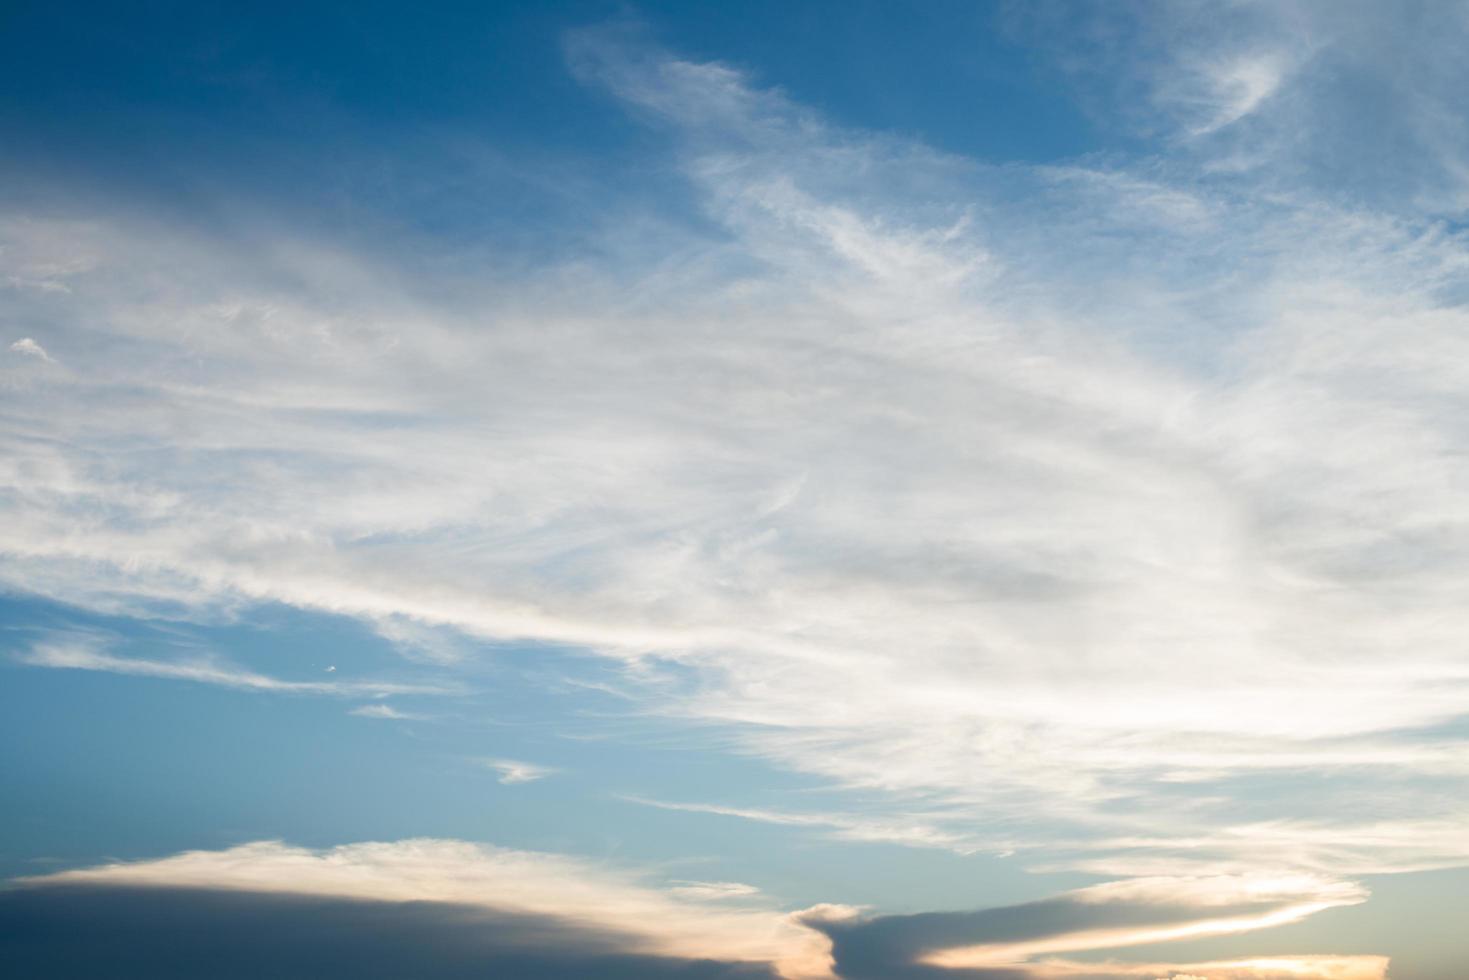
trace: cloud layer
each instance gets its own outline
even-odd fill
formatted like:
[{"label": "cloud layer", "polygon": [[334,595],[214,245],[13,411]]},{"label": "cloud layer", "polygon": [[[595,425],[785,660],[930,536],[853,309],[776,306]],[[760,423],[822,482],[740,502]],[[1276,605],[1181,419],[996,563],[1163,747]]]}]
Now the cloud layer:
[{"label": "cloud layer", "polygon": [[433,903],[512,916],[538,917],[591,936],[603,934],[619,953],[775,964],[786,978],[826,977],[829,959],[823,938],[762,901],[705,901],[732,897],[689,892],[687,887],[662,887],[631,871],[572,857],[442,840],[412,840],[399,842],[353,844],[318,852],[266,841],[220,851],[192,851],[159,860],[105,865],[19,881],[28,888],[104,888],[226,891],[398,903]]},{"label": "cloud layer", "polygon": [[609,980],[752,980],[776,977],[769,968],[755,964],[683,959],[630,952],[620,937],[556,917],[508,914],[474,906],[344,900],[277,893],[182,889],[76,886],[0,892],[0,945],[5,949],[7,967],[22,976],[104,976],[142,980],[163,977],[259,978],[394,978],[413,975],[428,980],[605,978]]},{"label": "cloud layer", "polygon": [[[485,847],[444,839],[348,845],[318,852],[265,841],[221,851],[193,851],[158,860],[105,865],[21,880],[0,896],[0,929],[15,933],[19,954],[55,959],[52,916],[85,911],[84,929],[101,934],[98,943],[64,943],[94,960],[116,954],[128,961],[172,962],[162,947],[181,947],[185,956],[199,955],[177,932],[224,930],[213,914],[228,914],[239,937],[242,921],[283,916],[299,923],[283,935],[273,930],[251,940],[259,957],[302,971],[302,963],[345,955],[312,931],[343,935],[356,947],[388,943],[386,963],[427,941],[435,951],[425,970],[469,971],[521,956],[523,976],[555,976],[577,967],[597,976],[616,976],[634,958],[661,957],[647,964],[651,976],[664,969],[715,970],[709,975],[761,975],[766,968],[792,980],[837,976],[849,980],[946,977],[1024,980],[1076,977],[1110,980],[1163,973],[1171,977],[1206,975],[1213,980],[1383,980],[1387,961],[1382,957],[1277,956],[1268,960],[1191,964],[1076,962],[1064,956],[1268,928],[1366,899],[1362,888],[1308,875],[1137,879],[1095,886],[1024,905],[967,912],[868,917],[849,907],[824,905],[787,914],[775,908],[750,886],[734,882],[655,881],[624,869],[559,855]],[[119,945],[106,933],[143,909],[158,909],[157,935]]]},{"label": "cloud layer", "polygon": [[[668,157],[699,204],[588,230],[580,253],[533,270],[457,276],[308,239],[288,226],[247,233],[163,225],[128,216],[11,212],[0,221],[6,322],[28,324],[0,362],[7,425],[0,434],[0,583],[103,610],[205,615],[268,601],[362,617],[392,636],[419,628],[565,645],[627,664],[626,688],[643,711],[735,731],[740,750],[876,800],[863,813],[776,813],[720,799],[692,807],[866,838],[1026,855],[1035,865],[1138,875],[1306,872],[1329,879],[1469,860],[1463,717],[1468,439],[1461,421],[1469,379],[1463,234],[1430,220],[1325,198],[1310,182],[1267,188],[1180,157],[1123,166],[985,167],[904,141],[838,129],[727,66],[690,62],[594,32],[569,42],[574,69],[665,136]],[[1239,131],[1286,96],[1287,63],[1245,54],[1209,65],[1209,104],[1190,124],[1197,139]],[[145,661],[58,647],[35,654],[42,666],[116,670],[279,691],[304,687],[216,666]]]}]

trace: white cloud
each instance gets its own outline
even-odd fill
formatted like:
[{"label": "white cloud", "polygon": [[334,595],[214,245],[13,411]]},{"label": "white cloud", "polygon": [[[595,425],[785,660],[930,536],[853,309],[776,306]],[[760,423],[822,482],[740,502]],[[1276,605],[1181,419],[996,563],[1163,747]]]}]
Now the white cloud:
[{"label": "white cloud", "polygon": [[1252,112],[1280,86],[1284,70],[1281,56],[1268,53],[1257,53],[1238,59],[1216,69],[1212,74],[1217,87],[1228,94],[1228,101],[1223,116],[1215,122],[1215,128],[1237,120]]},{"label": "white cloud", "polygon": [[999,852],[1011,849],[1014,844],[1001,844],[940,827],[930,819],[910,815],[893,817],[817,812],[791,812],[757,808],[722,806],[713,804],[660,801],[626,796],[629,801],[666,810],[731,817],[762,823],[819,829],[826,832],[833,838],[857,841],[895,843],[910,846],[937,848],[967,854],[987,850]]},{"label": "white cloud", "polygon": [[[336,682],[288,681],[245,669],[216,658],[167,661],[112,655],[87,638],[50,640],[37,643],[16,658],[22,663],[35,667],[95,671],[188,681],[255,691],[343,696],[379,696],[395,694],[442,694],[448,691],[446,687],[372,681]],[[388,717],[377,713],[374,717]]]},{"label": "white cloud", "polygon": [[349,711],[349,714],[356,716],[376,719],[393,720],[420,720],[423,716],[403,712],[388,705],[381,704],[362,705]]},{"label": "white cloud", "polygon": [[481,760],[483,765],[499,774],[498,782],[508,785],[520,784],[539,780],[555,773],[556,769],[523,762],[504,759]]},{"label": "white cloud", "polygon": [[[1337,874],[1462,862],[1465,834],[1413,835],[1463,819],[1462,739],[1440,725],[1463,712],[1468,448],[1460,402],[1469,385],[1469,320],[1452,298],[1469,263],[1465,242],[1435,225],[1207,180],[1195,170],[989,169],[894,140],[837,130],[727,68],[591,47],[580,52],[585,72],[663,123],[718,235],[680,226],[654,259],[554,264],[510,281],[403,281],[372,259],[282,235],[262,251],[116,220],[77,227],[17,219],[5,226],[6,262],[71,247],[111,275],[72,277],[65,303],[45,307],[47,337],[67,338],[69,377],[5,408],[0,584],[106,608],[166,601],[199,610],[268,601],[360,617],[440,663],[473,653],[437,642],[445,635],[557,643],[638,665],[628,684],[651,712],[735,730],[741,749],[879,801],[861,815],[789,816],[748,808],[707,809],[852,837],[954,847],[1024,848],[1057,865],[1159,871],[1291,862]],[[225,666],[56,650],[47,665],[151,674],[262,689],[347,693],[340,685],[272,680]],[[648,244],[614,239],[588,253],[647,255]],[[1317,774],[1311,794],[1288,786],[1294,771]],[[540,771],[501,761],[508,782]],[[1260,112],[1267,85],[1242,89]]]},{"label": "white cloud", "polygon": [[731,882],[679,881],[669,891],[683,898],[718,901],[748,898],[759,894],[760,890],[754,886],[742,883]]},{"label": "white cloud", "polygon": [[1469,205],[1469,124],[1460,108],[1460,93],[1469,83],[1469,70],[1458,55],[1469,36],[1469,16],[1456,4],[1439,5],[1424,19],[1407,18],[1393,5],[1305,0],[1221,3],[1192,0],[1099,5],[1080,12],[1072,5],[1038,0],[1013,19],[1030,41],[1057,54],[1056,63],[1078,74],[1078,95],[1107,131],[1120,126],[1157,149],[1166,166],[1185,158],[1208,173],[1248,174],[1255,195],[1289,195],[1306,188],[1313,196],[1459,220]]},{"label": "white cloud", "polygon": [[1209,117],[1194,126],[1193,135],[1204,135],[1235,123],[1252,113],[1280,87],[1285,73],[1284,58],[1278,53],[1254,52],[1219,64],[1209,65],[1201,71],[1209,90]]},{"label": "white cloud", "polygon": [[32,338],[24,337],[10,344],[8,349],[13,352],[32,357],[48,362],[53,361],[46,350]]}]

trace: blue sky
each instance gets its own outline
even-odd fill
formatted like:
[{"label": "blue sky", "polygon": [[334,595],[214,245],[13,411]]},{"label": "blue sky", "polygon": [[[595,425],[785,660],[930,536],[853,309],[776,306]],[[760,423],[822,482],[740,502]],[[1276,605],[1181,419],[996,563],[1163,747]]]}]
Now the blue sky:
[{"label": "blue sky", "polygon": [[30,976],[197,976],[496,976],[1265,980],[1453,980],[1467,952],[1453,925],[1469,910],[1465,512],[1469,124],[1460,107],[1469,17],[1451,3],[577,4],[8,4],[0,18],[0,562],[0,945]]}]

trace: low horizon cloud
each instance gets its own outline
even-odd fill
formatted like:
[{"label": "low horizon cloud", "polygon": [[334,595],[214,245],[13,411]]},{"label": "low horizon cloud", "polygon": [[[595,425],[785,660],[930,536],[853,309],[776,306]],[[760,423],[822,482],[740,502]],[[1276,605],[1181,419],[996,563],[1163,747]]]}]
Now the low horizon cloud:
[{"label": "low horizon cloud", "polygon": [[621,952],[698,960],[705,959],[767,963],[791,980],[829,976],[824,938],[752,894],[724,895],[725,901],[710,902],[706,894],[691,895],[684,886],[662,886],[635,872],[585,858],[473,844],[465,841],[423,839],[343,845],[320,851],[274,841],[253,842],[222,851],[191,851],[158,860],[116,863],[20,879],[10,884],[25,890],[76,886],[224,891],[473,907],[567,922],[586,932],[614,936]]},{"label": "low horizon cloud", "polygon": [[1124,978],[1165,969],[1176,975],[1207,969],[1210,980],[1386,980],[1386,957],[1309,955],[1209,964],[1076,963],[1055,955],[1164,944],[1181,939],[1256,931],[1367,900],[1359,885],[1302,875],[1130,879],[1092,886],[1024,905],[968,912],[873,916],[834,903],[783,912],[751,886],[730,882],[658,881],[604,862],[453,841],[428,839],[354,844],[317,851],[265,840],[220,851],[190,851],[162,859],[113,863],[14,880],[9,895],[22,914],[32,892],[100,889],[252,894],[414,904],[425,922],[435,919],[430,907],[441,906],[441,918],[453,924],[465,909],[491,910],[496,916],[537,917],[587,936],[601,936],[609,948],[625,954],[763,964],[789,980],[897,980],[936,977],[1042,980],[1067,977]]}]

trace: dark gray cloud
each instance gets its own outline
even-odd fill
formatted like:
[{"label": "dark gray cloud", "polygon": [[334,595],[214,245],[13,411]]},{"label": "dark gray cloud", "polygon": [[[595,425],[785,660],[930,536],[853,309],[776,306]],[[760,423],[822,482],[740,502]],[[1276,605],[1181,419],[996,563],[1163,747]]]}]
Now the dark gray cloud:
[{"label": "dark gray cloud", "polygon": [[[1115,933],[1142,937],[1146,931],[1209,920],[1247,919],[1280,906],[1280,895],[1261,901],[1237,900],[1208,905],[1154,898],[1100,900],[1084,892],[1022,904],[974,911],[934,912],[855,919],[809,919],[807,924],[831,937],[836,972],[846,980],[1028,980],[1049,975],[1045,970],[1014,967],[957,968],[928,965],[920,961],[932,954],[969,946],[1022,944],[1080,934]],[[1100,947],[1116,943],[1081,943],[1075,948]]]},{"label": "dark gray cloud", "polygon": [[857,920],[813,921],[809,924],[831,937],[836,970],[845,980],[915,980],[977,978],[988,980],[1027,980],[1032,971],[1020,969],[995,969],[957,970],[924,965],[917,962],[927,954],[963,946],[1029,940],[1100,928],[1138,926],[1198,917],[1197,909],[1169,908],[1151,904],[1097,904],[1062,897],[1018,905],[965,912],[938,912],[883,916]]},{"label": "dark gray cloud", "polygon": [[483,908],[432,902],[395,903],[200,889],[47,886],[0,890],[0,957],[6,976],[20,980],[209,978],[215,980],[378,978],[429,980],[555,980],[590,977],[605,980],[768,980],[777,975],[763,965],[637,955],[627,937],[556,918],[494,912]]}]

